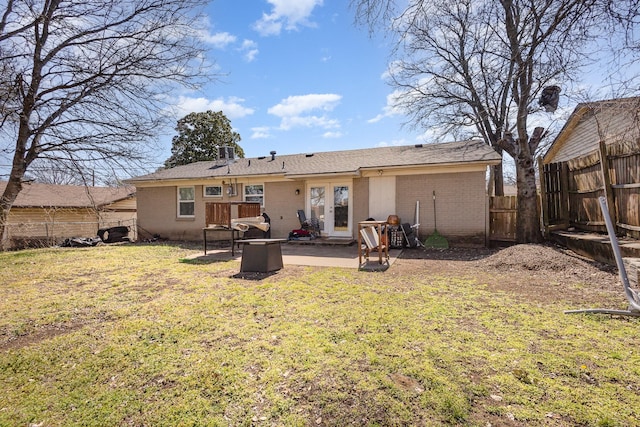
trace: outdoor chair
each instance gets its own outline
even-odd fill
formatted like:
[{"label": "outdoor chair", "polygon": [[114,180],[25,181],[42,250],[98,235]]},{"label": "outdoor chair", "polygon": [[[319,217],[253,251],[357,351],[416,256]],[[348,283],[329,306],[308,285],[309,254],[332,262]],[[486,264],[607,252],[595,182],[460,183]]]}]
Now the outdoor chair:
[{"label": "outdoor chair", "polygon": [[304,210],[297,210],[297,214],[300,224],[301,229],[309,231],[314,237],[320,236],[320,227],[319,222],[317,218],[312,218],[309,220],[307,220]]},{"label": "outdoor chair", "polygon": [[[383,235],[381,240],[375,227],[367,227],[360,230],[360,232],[364,246],[364,251],[365,259],[369,261],[370,253],[373,252],[386,252],[387,239],[385,235]],[[388,252],[386,256],[388,260]]]}]

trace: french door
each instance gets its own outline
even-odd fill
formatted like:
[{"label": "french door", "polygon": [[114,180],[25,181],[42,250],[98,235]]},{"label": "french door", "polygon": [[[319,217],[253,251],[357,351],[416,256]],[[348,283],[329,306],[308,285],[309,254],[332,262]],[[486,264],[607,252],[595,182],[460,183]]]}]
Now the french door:
[{"label": "french door", "polygon": [[331,237],[352,237],[352,230],[351,226],[352,222],[352,203],[351,184],[348,182],[322,182],[320,183],[312,183],[308,186],[307,203],[307,210],[310,214],[309,218],[317,218],[320,224],[320,229],[323,235]]}]

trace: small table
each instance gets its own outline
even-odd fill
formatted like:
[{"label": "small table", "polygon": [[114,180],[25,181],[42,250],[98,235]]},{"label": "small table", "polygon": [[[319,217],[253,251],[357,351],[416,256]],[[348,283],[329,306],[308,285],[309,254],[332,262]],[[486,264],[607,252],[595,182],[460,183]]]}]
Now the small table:
[{"label": "small table", "polygon": [[204,255],[208,254],[207,253],[207,232],[212,231],[229,231],[231,234],[231,252],[233,257],[235,255],[234,250],[234,241],[237,242],[236,237],[237,235],[239,239],[239,230],[223,226],[214,226],[208,227],[203,228],[204,248]]},{"label": "small table", "polygon": [[245,239],[241,240],[237,240],[236,243],[242,243],[243,247],[240,272],[258,272],[267,273],[272,271],[276,271],[283,268],[283,264],[281,248],[281,243],[286,242],[286,239]]}]

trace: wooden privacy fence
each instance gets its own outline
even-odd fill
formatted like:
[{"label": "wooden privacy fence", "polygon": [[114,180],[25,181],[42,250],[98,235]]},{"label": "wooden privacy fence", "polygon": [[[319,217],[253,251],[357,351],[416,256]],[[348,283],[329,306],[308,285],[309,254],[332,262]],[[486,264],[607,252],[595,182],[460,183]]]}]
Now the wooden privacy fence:
[{"label": "wooden privacy fence", "polygon": [[494,196],[489,198],[489,238],[490,244],[501,242],[516,242],[517,196]]},{"label": "wooden privacy fence", "polygon": [[601,196],[606,197],[610,215],[616,227],[617,232],[633,238],[640,238],[640,146],[623,142],[606,146],[602,141],[598,150],[585,156],[558,163],[544,164],[539,159],[541,183],[542,214],[545,233],[560,229],[574,228],[585,231],[606,232],[605,222],[597,200]]}]

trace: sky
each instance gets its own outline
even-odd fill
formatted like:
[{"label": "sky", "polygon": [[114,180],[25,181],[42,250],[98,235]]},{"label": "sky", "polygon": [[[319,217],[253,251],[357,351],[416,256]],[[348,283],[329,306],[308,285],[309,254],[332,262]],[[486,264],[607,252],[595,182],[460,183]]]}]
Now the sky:
[{"label": "sky", "polygon": [[[310,0],[215,0],[206,8],[208,32],[202,36],[209,49],[207,59],[214,62],[218,79],[196,92],[178,94],[175,100],[177,119],[191,112],[222,111],[242,138],[239,143],[247,157],[259,157],[275,150],[278,154],[289,154],[415,144],[423,141],[420,133],[402,125],[407,119],[389,105],[393,89],[384,79],[391,49],[390,42],[381,36],[371,38],[366,27],[355,26],[353,10],[348,9],[348,1]],[[164,152],[159,155],[161,162],[170,155],[171,137],[176,134],[171,128],[162,143]]]}]

